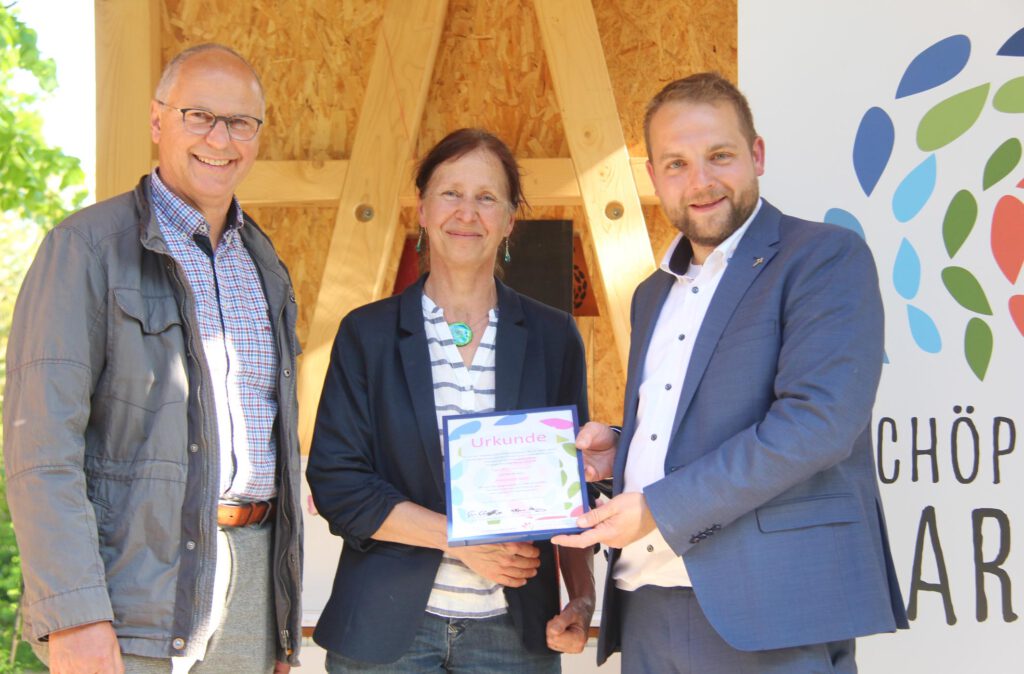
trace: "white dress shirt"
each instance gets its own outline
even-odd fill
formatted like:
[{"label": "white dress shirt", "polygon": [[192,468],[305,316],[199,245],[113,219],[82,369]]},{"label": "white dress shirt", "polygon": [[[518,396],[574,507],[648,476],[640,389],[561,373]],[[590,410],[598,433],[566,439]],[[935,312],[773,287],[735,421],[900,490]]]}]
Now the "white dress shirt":
[{"label": "white dress shirt", "polygon": [[[678,235],[663,258],[659,268],[676,277],[658,316],[643,366],[639,395],[636,430],[630,443],[625,469],[624,492],[641,492],[649,485],[665,477],[665,464],[668,446],[694,342],[711,301],[730,259],[761,206],[760,199],[752,214],[740,228],[711,252],[702,265],[690,264],[685,271],[672,267],[683,263],[672,259],[684,236]],[[619,589],[631,591],[645,585],[675,587],[691,585],[682,557],[674,553],[657,528],[647,535],[624,548],[613,569],[613,577]]]}]

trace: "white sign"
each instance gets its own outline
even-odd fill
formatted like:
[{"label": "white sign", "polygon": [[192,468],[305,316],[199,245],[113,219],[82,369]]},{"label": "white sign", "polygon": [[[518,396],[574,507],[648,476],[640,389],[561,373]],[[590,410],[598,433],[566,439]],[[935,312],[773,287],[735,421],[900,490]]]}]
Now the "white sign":
[{"label": "white sign", "polygon": [[875,411],[876,459],[896,567],[911,616],[911,631],[865,639],[858,643],[858,661],[864,674],[973,671],[995,674],[1021,671],[1020,659],[1011,647],[1024,633],[1024,554],[1011,548],[1012,535],[1024,535],[1024,448],[1016,433],[1024,430],[1024,168],[1020,144],[1024,133],[1024,7],[1019,0],[993,0],[977,3],[947,0],[862,1],[855,3],[739,0],[739,85],[749,98],[758,132],[767,140],[762,194],[785,212],[810,219],[831,221],[860,231],[875,253],[886,311],[886,363]]}]

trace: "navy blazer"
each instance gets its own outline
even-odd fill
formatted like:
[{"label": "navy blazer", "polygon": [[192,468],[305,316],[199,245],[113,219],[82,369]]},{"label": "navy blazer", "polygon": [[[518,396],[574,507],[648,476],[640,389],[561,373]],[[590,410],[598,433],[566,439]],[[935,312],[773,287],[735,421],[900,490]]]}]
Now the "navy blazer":
[{"label": "navy blazer", "polygon": [[[318,511],[344,543],[331,595],[314,632],[315,643],[349,658],[372,663],[391,663],[408,650],[421,621],[443,553],[439,550],[371,539],[396,504],[407,500],[442,514],[446,512],[440,439],[436,421],[432,375],[421,305],[424,277],[401,294],[355,309],[342,321],[334,345],[320,403],[307,468],[307,477]],[[496,280],[499,315],[496,342],[496,411],[576,404],[581,425],[588,420],[584,349],[572,316],[522,296]],[[547,653],[545,623],[560,612],[555,554],[549,541],[536,543],[542,555],[539,573],[521,588],[504,590],[512,619],[529,651]]]},{"label": "navy blazer", "polygon": [[[849,230],[786,216],[765,201],[731,258],[696,337],[683,385],[665,462],[665,477],[644,489],[646,501],[668,545],[684,559],[697,598],[710,623],[728,643],[739,650],[763,650],[840,640],[908,626],[889,549],[872,454],[870,418],[883,360],[883,313],[874,261],[866,244]],[[641,378],[650,339],[674,277],[659,269],[637,288],[632,302],[632,330],[623,425],[614,473],[615,493],[621,492],[628,449],[635,430]],[[605,590],[599,662],[619,648],[619,615],[611,572]],[[684,239],[675,258],[685,269],[693,252]]]}]

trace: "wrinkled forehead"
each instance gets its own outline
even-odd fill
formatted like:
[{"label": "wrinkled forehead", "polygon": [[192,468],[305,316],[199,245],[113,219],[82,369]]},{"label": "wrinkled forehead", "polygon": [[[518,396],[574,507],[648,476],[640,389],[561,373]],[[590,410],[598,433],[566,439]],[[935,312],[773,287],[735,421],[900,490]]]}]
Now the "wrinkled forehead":
[{"label": "wrinkled forehead", "polygon": [[503,197],[507,197],[509,192],[508,178],[500,160],[494,153],[483,147],[478,147],[458,156],[450,158],[439,164],[431,174],[428,185],[438,185],[444,183],[457,183],[465,187],[487,188],[499,192]]}]

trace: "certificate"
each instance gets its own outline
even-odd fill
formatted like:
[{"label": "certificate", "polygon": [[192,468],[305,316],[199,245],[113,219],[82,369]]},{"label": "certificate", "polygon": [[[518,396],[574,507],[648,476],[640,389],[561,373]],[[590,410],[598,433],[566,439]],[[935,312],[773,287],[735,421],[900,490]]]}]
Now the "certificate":
[{"label": "certificate", "polygon": [[447,532],[449,545],[468,545],[484,543],[539,540],[563,533],[579,533],[575,519],[588,510],[582,460],[574,445],[578,426],[575,406],[444,417],[444,462],[447,505]]}]

